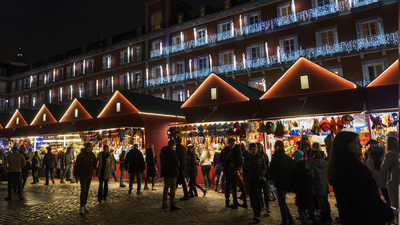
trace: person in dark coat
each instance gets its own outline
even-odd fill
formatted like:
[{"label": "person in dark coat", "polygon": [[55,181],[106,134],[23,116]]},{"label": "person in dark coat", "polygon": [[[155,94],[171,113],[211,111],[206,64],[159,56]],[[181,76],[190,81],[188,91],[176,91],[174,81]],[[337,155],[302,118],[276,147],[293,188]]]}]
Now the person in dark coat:
[{"label": "person in dark coat", "polygon": [[149,144],[148,148],[146,150],[146,162],[147,168],[146,173],[146,177],[144,190],[149,190],[149,187],[148,189],[147,185],[148,180],[151,176],[152,180],[152,190],[157,190],[155,187],[156,168],[155,166],[157,162],[157,158],[154,153],[154,146],[153,144]]},{"label": "person in dark coat", "polygon": [[292,179],[293,166],[293,162],[292,158],[285,154],[284,145],[282,141],[276,141],[275,146],[275,152],[271,159],[270,168],[270,173],[271,179],[276,187],[279,207],[280,207],[281,216],[283,225],[292,224],[294,224],[294,221],[287,206],[286,201],[286,192],[290,191]]},{"label": "person in dark coat", "polygon": [[43,167],[45,168],[46,174],[46,181],[45,185],[49,185],[49,174],[50,172],[51,179],[54,185],[55,181],[54,180],[54,168],[56,167],[57,163],[55,153],[54,155],[51,151],[51,147],[46,147],[47,151],[47,152],[44,157],[43,162]]},{"label": "person in dark coat", "polygon": [[360,138],[358,134],[353,132],[343,131],[337,134],[333,142],[328,161],[328,181],[332,186],[334,191],[341,220],[343,224],[362,225],[378,225],[387,223],[393,221],[394,217],[394,213],[390,206],[383,202],[380,196],[376,182],[371,171],[365,164],[360,161],[362,154],[362,146],[360,143]]},{"label": "person in dark coat", "polygon": [[138,144],[134,144],[133,149],[129,151],[129,152],[126,157],[125,162],[125,169],[127,172],[128,170],[130,175],[129,180],[129,189],[128,193],[131,194],[134,180],[136,175],[137,181],[137,194],[141,194],[144,192],[142,191],[141,190],[141,173],[143,173],[145,169],[145,165],[143,156],[142,152],[138,149]]},{"label": "person in dark coat", "polygon": [[263,208],[265,202],[266,214],[266,216],[269,216],[270,211],[269,207],[270,193],[270,174],[269,176],[270,168],[270,163],[269,158],[265,151],[264,150],[263,146],[261,143],[257,143],[257,146],[258,152],[263,158],[264,162],[266,166],[266,171],[265,176],[266,182],[267,180],[265,187],[262,188],[261,198],[265,200],[263,201],[261,201],[261,208]]},{"label": "person in dark coat", "polygon": [[120,174],[121,172],[120,177],[120,187],[125,187],[126,185],[122,182],[124,182],[125,172],[126,172],[125,169],[125,163],[126,151],[124,150],[122,150],[121,154],[119,156],[119,164]]},{"label": "person in dark coat", "polygon": [[296,194],[295,203],[298,208],[298,212],[300,217],[301,225],[307,225],[307,218],[305,212],[306,209],[308,213],[313,225],[319,224],[318,223],[313,209],[314,207],[313,194],[312,189],[313,179],[311,173],[307,167],[307,164],[305,160],[297,160],[294,167],[293,178],[294,189]]},{"label": "person in dark coat", "polygon": [[214,173],[216,175],[215,182],[215,191],[219,192],[218,191],[218,189],[221,173],[221,150],[220,152],[219,149],[215,151],[213,159]]},{"label": "person in dark coat", "polygon": [[70,183],[75,183],[73,180],[72,175],[73,161],[74,159],[72,153],[72,148],[70,145],[68,148],[67,146],[67,151],[64,155],[62,159],[61,167],[63,170],[63,172],[60,183],[65,183],[64,179],[66,178],[66,180],[72,182]]},{"label": "person in dark coat", "polygon": [[182,187],[184,195],[183,197],[178,200],[189,200],[188,194],[186,181],[187,173],[187,151],[185,147],[181,144],[181,138],[176,138],[176,152],[179,162],[179,168],[178,166],[179,174],[177,184],[182,184]]},{"label": "person in dark coat", "polygon": [[192,198],[198,195],[196,187],[203,191],[203,197],[205,197],[207,191],[200,186],[196,183],[196,177],[198,176],[198,172],[197,165],[198,165],[197,156],[196,152],[194,151],[194,147],[195,146],[192,145],[188,146],[188,158],[187,163],[188,167],[189,185],[189,197]]},{"label": "person in dark coat", "polygon": [[39,182],[38,173],[40,169],[41,165],[41,160],[39,156],[38,151],[35,151],[34,155],[32,159],[32,169],[33,183],[30,184],[35,184]]},{"label": "person in dark coat", "polygon": [[29,175],[29,171],[33,168],[32,167],[31,161],[29,156],[27,156],[29,155],[25,156],[26,163],[24,167],[22,169],[22,190],[24,189],[27,179]]},{"label": "person in dark coat", "polygon": [[175,197],[176,181],[179,174],[178,166],[179,168],[179,161],[175,149],[176,144],[175,140],[170,140],[167,146],[164,146],[161,150],[160,156],[161,170],[161,177],[164,177],[163,201],[162,208],[164,209],[168,207],[167,203],[168,191],[170,188],[170,211],[179,210],[179,208],[175,204]]},{"label": "person in dark coat", "polygon": [[112,159],[112,163],[113,163],[111,175],[112,175],[116,183],[118,180],[116,176],[116,162],[115,155],[114,157],[115,152],[116,151],[112,150],[110,152]]}]

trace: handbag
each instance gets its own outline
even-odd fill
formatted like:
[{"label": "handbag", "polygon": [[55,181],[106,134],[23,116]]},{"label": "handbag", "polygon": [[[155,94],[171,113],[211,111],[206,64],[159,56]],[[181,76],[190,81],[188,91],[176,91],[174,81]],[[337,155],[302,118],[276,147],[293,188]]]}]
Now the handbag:
[{"label": "handbag", "polygon": [[235,171],[235,175],[236,185],[239,187],[245,187],[246,185],[243,180],[243,174],[241,170],[237,170]]}]

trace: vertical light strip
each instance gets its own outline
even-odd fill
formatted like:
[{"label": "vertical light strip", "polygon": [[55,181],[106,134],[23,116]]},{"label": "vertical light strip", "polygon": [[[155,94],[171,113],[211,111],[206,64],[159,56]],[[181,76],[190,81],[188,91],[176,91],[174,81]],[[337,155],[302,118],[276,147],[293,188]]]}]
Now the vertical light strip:
[{"label": "vertical light strip", "polygon": [[268,44],[269,43],[265,42],[265,50],[266,54],[267,64],[270,64],[269,55],[268,48]]},{"label": "vertical light strip", "polygon": [[205,33],[205,39],[206,39],[205,41],[208,45],[208,33],[206,28]]},{"label": "vertical light strip", "polygon": [[242,19],[241,14],[239,18],[240,28],[240,34],[242,35],[243,34],[242,27]]},{"label": "vertical light strip", "polygon": [[180,34],[181,44],[181,49],[184,49],[184,42],[183,33],[182,30]]},{"label": "vertical light strip", "polygon": [[21,98],[22,97],[18,97],[18,108],[20,108]]},{"label": "vertical light strip", "polygon": [[53,82],[55,82],[56,72],[55,68],[54,70],[53,68]]},{"label": "vertical light strip", "polygon": [[52,90],[49,90],[49,103],[52,103]]},{"label": "vertical light strip", "polygon": [[127,74],[127,79],[128,87],[128,91],[130,88],[130,75],[128,71]]},{"label": "vertical light strip", "polygon": [[60,94],[59,92],[60,96],[60,101],[62,101],[62,87],[60,87]]},{"label": "vertical light strip", "polygon": [[86,60],[83,60],[82,71],[83,69],[83,74],[85,74]]},{"label": "vertical light strip", "polygon": [[163,81],[163,69],[161,64],[160,66],[160,77],[161,75],[160,79],[161,78],[160,82],[162,85]]},{"label": "vertical light strip", "polygon": [[281,47],[277,46],[277,51],[278,63],[281,63],[281,57],[280,59],[281,53],[280,52],[280,48]]},{"label": "vertical light strip", "polygon": [[170,82],[169,71],[169,66],[170,65],[166,64],[166,71],[167,77],[167,81]]},{"label": "vertical light strip", "polygon": [[112,94],[114,91],[114,80],[112,75],[111,77],[111,84]]},{"label": "vertical light strip", "polygon": [[70,85],[70,95],[72,101],[73,95],[73,87],[74,86]]},{"label": "vertical light strip", "polygon": [[74,62],[73,67],[73,77],[75,77],[76,64]]},{"label": "vertical light strip", "polygon": [[194,34],[195,46],[197,46],[197,35],[196,28],[193,28]]},{"label": "vertical light strip", "polygon": [[163,44],[162,46],[162,41],[160,41],[160,55],[162,55],[162,51],[163,47],[162,48]]},{"label": "vertical light strip", "polygon": [[246,58],[245,53],[242,53],[243,67],[245,70],[247,66],[246,63]]},{"label": "vertical light strip", "polygon": [[127,47],[127,52],[128,50],[127,55],[127,62],[130,63],[130,47]]},{"label": "vertical light strip", "polygon": [[234,55],[234,63],[233,61],[234,67],[235,72],[236,70],[236,55]]},{"label": "vertical light strip", "polygon": [[212,71],[212,58],[210,53],[209,56],[209,62],[210,70],[210,74]]},{"label": "vertical light strip", "polygon": [[33,78],[31,74],[30,79],[30,83],[29,87],[31,88],[32,86]]},{"label": "vertical light strip", "polygon": [[231,37],[234,37],[234,24],[232,21],[231,26]]},{"label": "vertical light strip", "polygon": [[149,86],[148,73],[148,67],[146,70],[146,86]]},{"label": "vertical light strip", "polygon": [[99,84],[98,80],[96,80],[96,95],[98,95],[98,92]]},{"label": "vertical light strip", "polygon": [[192,59],[189,59],[189,66],[190,74],[190,78],[192,78]]},{"label": "vertical light strip", "polygon": [[292,0],[292,11],[294,19],[294,21],[297,21],[296,11],[295,6],[294,0]]}]

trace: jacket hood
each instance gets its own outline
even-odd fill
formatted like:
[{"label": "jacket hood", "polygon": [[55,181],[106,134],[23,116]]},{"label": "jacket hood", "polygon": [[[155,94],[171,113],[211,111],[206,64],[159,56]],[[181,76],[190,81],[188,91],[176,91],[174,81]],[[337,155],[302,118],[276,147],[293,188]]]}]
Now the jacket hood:
[{"label": "jacket hood", "polygon": [[321,169],[327,168],[327,161],[322,159],[314,159],[310,162],[313,164],[318,168]]}]

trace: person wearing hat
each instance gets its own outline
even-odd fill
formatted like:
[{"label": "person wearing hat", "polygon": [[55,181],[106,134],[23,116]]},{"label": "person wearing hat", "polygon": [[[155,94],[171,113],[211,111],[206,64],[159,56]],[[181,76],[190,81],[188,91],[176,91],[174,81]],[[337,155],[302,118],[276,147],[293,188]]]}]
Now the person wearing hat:
[{"label": "person wearing hat", "polygon": [[301,141],[301,149],[303,153],[303,159],[308,159],[309,157],[309,152],[311,149],[311,144],[309,140],[307,135],[303,135]]},{"label": "person wearing hat", "polygon": [[372,172],[377,184],[383,195],[386,202],[386,203],[390,205],[390,200],[387,188],[386,187],[387,176],[386,171],[385,171],[381,169],[381,165],[384,158],[384,150],[381,146],[378,141],[372,139],[367,142],[368,143],[366,144],[370,146],[364,154],[363,162],[370,168]]},{"label": "person wearing hat", "polygon": [[294,224],[294,221],[287,206],[286,201],[286,193],[291,190],[292,180],[293,166],[293,162],[292,158],[285,154],[284,145],[282,141],[276,141],[275,146],[275,152],[271,159],[270,168],[270,176],[277,190],[278,204],[280,208],[281,215],[282,221],[282,225]]},{"label": "person wearing hat", "polygon": [[334,136],[332,132],[324,139],[324,142],[326,146],[326,157],[328,160],[330,153],[331,148],[334,138]]},{"label": "person wearing hat", "polygon": [[302,150],[301,149],[300,145],[301,141],[298,141],[297,143],[299,147],[300,148],[296,150],[291,156],[295,163],[298,160],[303,159],[304,155]]}]

